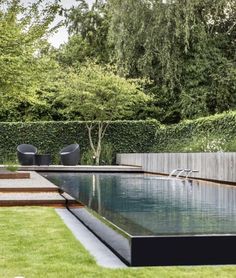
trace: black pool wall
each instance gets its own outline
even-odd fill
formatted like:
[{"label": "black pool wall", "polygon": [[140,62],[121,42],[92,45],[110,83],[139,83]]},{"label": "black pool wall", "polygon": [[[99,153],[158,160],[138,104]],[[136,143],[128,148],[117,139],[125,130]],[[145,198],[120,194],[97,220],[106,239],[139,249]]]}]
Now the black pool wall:
[{"label": "black pool wall", "polygon": [[149,237],[133,237],[131,243],[131,266],[155,266],[188,265],[199,265],[232,264],[236,264],[236,254],[235,250],[236,242],[236,235],[222,235],[214,236],[207,235],[205,236],[193,236]]},{"label": "black pool wall", "polygon": [[232,264],[236,264],[236,255],[235,251],[236,241],[236,235],[203,235],[181,236],[136,236],[128,238],[123,237],[118,231],[107,226],[84,208],[70,208],[71,212],[97,236],[117,255],[127,264],[131,266],[160,266],[183,265],[201,265]]}]

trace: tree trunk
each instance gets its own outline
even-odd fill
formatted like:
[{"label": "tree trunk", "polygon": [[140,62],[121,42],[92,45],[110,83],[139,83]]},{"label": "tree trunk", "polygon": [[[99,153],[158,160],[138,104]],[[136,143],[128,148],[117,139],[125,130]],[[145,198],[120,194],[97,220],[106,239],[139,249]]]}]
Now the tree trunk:
[{"label": "tree trunk", "polygon": [[86,122],[86,126],[88,130],[89,139],[90,145],[94,155],[95,159],[95,165],[99,165],[100,163],[100,158],[102,146],[101,144],[107,128],[109,124],[109,122],[105,124],[103,122],[99,122],[98,125],[98,131],[97,146],[95,146],[95,145],[92,138],[92,130],[95,126],[94,127],[94,123],[91,122],[91,123],[89,126]]}]

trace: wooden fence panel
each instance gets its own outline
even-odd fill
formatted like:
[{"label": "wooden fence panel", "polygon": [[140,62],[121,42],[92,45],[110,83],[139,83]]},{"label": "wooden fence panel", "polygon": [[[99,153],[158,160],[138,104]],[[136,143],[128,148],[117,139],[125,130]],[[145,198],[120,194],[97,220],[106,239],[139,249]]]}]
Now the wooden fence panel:
[{"label": "wooden fence panel", "polygon": [[125,165],[142,166],[144,171],[156,173],[169,174],[174,169],[188,169],[197,170],[200,172],[191,174],[192,177],[229,182],[236,182],[236,152],[229,152],[225,153],[221,152],[215,153],[135,153],[117,154],[117,164]]}]

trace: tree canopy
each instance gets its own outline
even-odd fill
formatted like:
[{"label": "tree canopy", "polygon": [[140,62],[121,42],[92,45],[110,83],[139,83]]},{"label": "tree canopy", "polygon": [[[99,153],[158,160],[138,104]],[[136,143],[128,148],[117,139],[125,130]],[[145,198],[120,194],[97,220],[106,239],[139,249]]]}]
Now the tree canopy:
[{"label": "tree canopy", "polygon": [[[60,103],[58,96],[63,92],[58,84],[62,81],[67,82],[68,90],[72,91],[75,81],[68,82],[72,73],[78,81],[78,69],[86,67],[94,69],[94,65],[105,67],[115,75],[124,78],[129,85],[129,79],[142,79],[142,91],[154,97],[149,105],[142,108],[132,117],[136,119],[154,118],[168,124],[178,122],[184,119],[190,119],[235,109],[236,105],[236,69],[235,65],[236,33],[236,0],[131,0],[123,1],[119,0],[95,1],[91,6],[84,0],[78,0],[75,6],[68,10],[63,10],[60,6],[60,1],[51,2],[39,0],[27,8],[23,7],[18,0],[2,0],[0,4],[0,115],[1,121],[26,120],[59,120],[67,118],[64,110],[66,103]],[[63,11],[66,17],[65,24],[70,34],[68,42],[58,49],[54,49],[45,41],[55,14]],[[92,84],[101,85],[99,79],[93,76],[95,81],[91,80],[86,84],[90,91]],[[78,118],[82,115],[78,109],[70,114],[70,118]],[[85,89],[84,85],[78,87]]]},{"label": "tree canopy", "polygon": [[120,73],[126,76],[137,77],[148,76],[153,82],[152,91],[157,96],[155,101],[161,108],[155,116],[168,123],[176,122],[184,118],[192,118],[215,113],[235,108],[236,101],[235,80],[235,34],[236,0],[180,0],[170,1],[150,0],[146,1],[134,0],[121,1],[117,0],[108,0],[111,16],[110,37],[114,43],[116,60],[119,66]]},{"label": "tree canopy", "polygon": [[108,33],[110,17],[107,4],[102,0],[96,0],[90,8],[86,0],[77,0],[78,4],[74,8],[74,6],[65,13],[66,19],[66,23],[70,37],[68,43],[63,46],[60,53],[59,58],[62,63],[69,65],[85,62],[89,59],[96,59],[100,63],[108,63],[110,58],[110,53],[111,47],[108,42]]},{"label": "tree canopy", "polygon": [[83,66],[76,71],[71,70],[65,74],[68,77],[60,82],[61,92],[58,98],[58,102],[63,103],[62,113],[66,116],[67,119],[78,119],[86,121],[90,143],[92,149],[96,160],[96,164],[99,164],[99,162],[101,151],[101,142],[105,135],[106,130],[109,124],[112,120],[125,119],[129,118],[145,105],[151,99],[143,93],[135,82],[125,80],[125,79],[102,67],[93,63],[90,63]]},{"label": "tree canopy", "polygon": [[[107,127],[112,119],[141,119],[154,118],[165,124],[177,123],[185,119],[191,119],[236,109],[236,0],[106,0],[97,0],[89,6],[86,0],[77,0],[75,5],[69,10],[62,9],[60,0],[38,0],[25,7],[17,0],[0,0],[0,121],[75,120],[86,120],[91,147],[98,163],[101,151],[101,143]],[[56,50],[47,41],[47,36],[58,27],[50,27],[55,15],[60,13],[65,15],[65,25],[69,33],[69,41]]]},{"label": "tree canopy", "polygon": [[27,113],[29,108],[40,104],[40,101],[37,97],[37,91],[47,79],[47,74],[52,68],[53,62],[50,64],[50,58],[45,56],[41,52],[45,44],[45,36],[49,30],[49,26],[52,21],[57,10],[58,6],[54,4],[48,4],[40,7],[41,0],[26,9],[17,1],[1,1],[0,10],[0,116],[1,120],[6,120],[10,121],[14,120],[23,119]]}]

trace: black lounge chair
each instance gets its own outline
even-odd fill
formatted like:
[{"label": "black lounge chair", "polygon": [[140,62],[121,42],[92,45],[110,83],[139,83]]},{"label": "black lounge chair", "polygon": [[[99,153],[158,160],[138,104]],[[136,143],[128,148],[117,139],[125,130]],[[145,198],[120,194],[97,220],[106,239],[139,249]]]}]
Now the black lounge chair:
[{"label": "black lounge chair", "polygon": [[77,165],[80,163],[80,148],[78,144],[71,144],[61,150],[60,153],[61,161],[62,165],[68,166],[72,166]]},{"label": "black lounge chair", "polygon": [[37,152],[37,148],[32,145],[28,144],[22,144],[17,147],[17,154],[18,160],[21,165],[34,165],[35,163],[35,156]]}]

